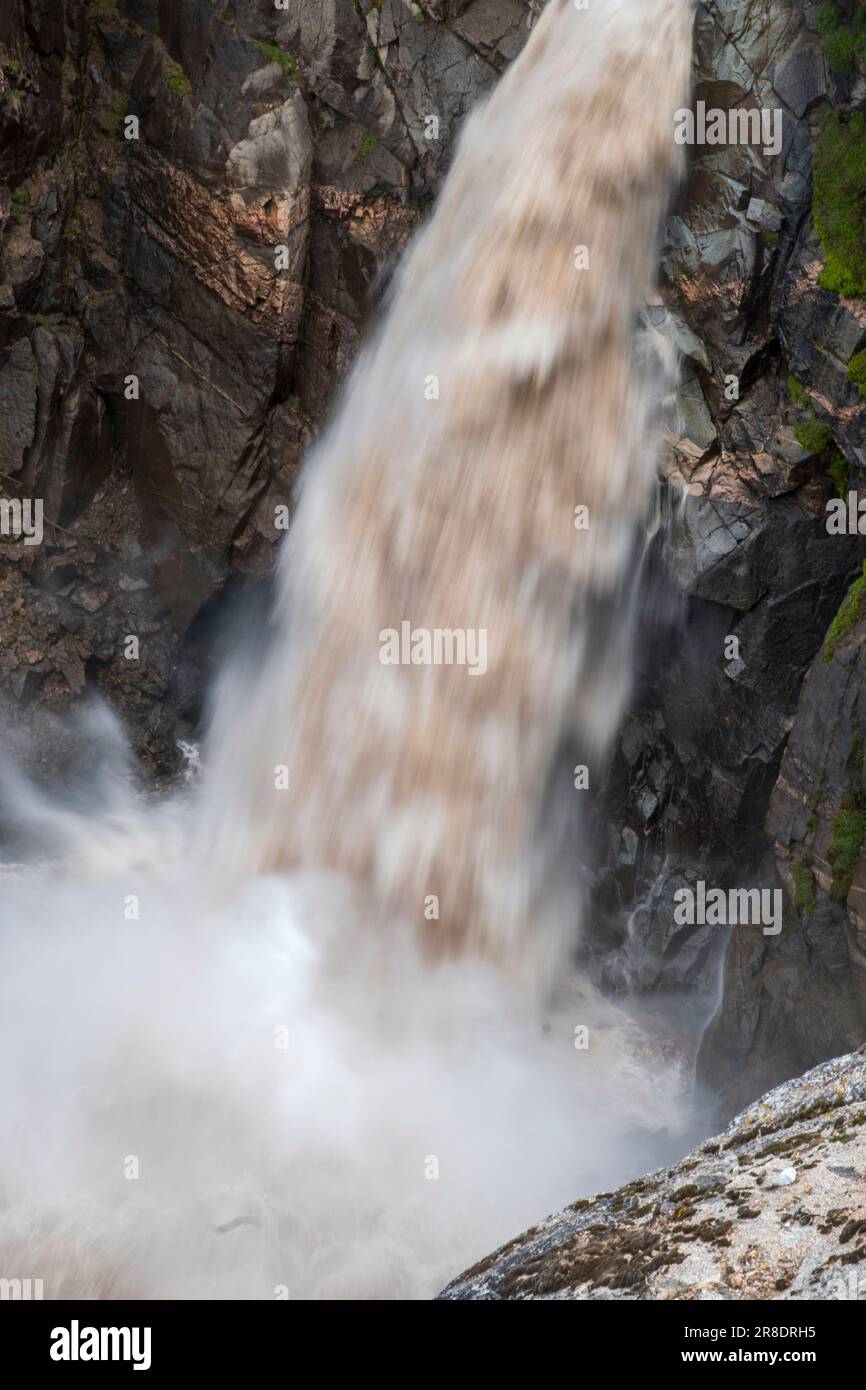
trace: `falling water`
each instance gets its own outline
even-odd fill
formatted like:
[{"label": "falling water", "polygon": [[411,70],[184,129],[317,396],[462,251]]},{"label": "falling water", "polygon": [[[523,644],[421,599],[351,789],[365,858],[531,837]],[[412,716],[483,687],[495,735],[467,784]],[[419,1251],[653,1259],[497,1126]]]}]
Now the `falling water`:
[{"label": "falling water", "polygon": [[[576,913],[549,853],[542,805],[564,738],[576,738],[589,769],[611,743],[629,686],[629,570],[654,487],[656,405],[670,387],[656,353],[635,352],[637,315],[652,287],[660,220],[678,169],[672,113],[686,101],[690,51],[689,0],[551,0],[517,62],[468,124],[433,218],[404,260],[381,331],[357,364],[337,417],[311,458],[279,572],[279,602],[266,656],[256,673],[237,663],[221,680],[198,783],[157,807],[131,800],[121,776],[101,785],[99,812],[45,801],[17,781],[18,815],[54,836],[55,864],[16,875],[5,894],[0,1022],[2,1140],[8,1163],[0,1191],[0,1275],[43,1278],[47,1296],[425,1297],[477,1256],[564,1201],[619,1180],[653,1158],[650,1135],[682,1122],[681,1078],[634,1022],[568,972]],[[484,633],[484,664],[383,664],[384,633]]]}]

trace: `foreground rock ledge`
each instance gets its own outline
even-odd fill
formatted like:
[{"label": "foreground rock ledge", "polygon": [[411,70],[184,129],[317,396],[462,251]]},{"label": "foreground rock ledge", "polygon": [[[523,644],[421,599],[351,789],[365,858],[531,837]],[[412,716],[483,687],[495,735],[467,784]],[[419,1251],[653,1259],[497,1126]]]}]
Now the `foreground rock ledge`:
[{"label": "foreground rock ledge", "polygon": [[769,1092],[737,1116],[720,1136],[705,1141],[678,1164],[634,1181],[614,1192],[578,1202],[517,1238],[451,1283],[438,1297],[445,1299],[866,1299],[866,1046],[857,1052],[825,1063]]}]

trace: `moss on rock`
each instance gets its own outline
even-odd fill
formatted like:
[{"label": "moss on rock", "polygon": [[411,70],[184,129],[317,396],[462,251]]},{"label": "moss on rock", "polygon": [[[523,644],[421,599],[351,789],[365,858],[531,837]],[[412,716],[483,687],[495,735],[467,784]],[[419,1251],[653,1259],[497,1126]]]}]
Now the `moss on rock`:
[{"label": "moss on rock", "polygon": [[848,380],[858,386],[861,395],[866,400],[866,349],[853,356],[848,367]]},{"label": "moss on rock", "polygon": [[839,646],[857,622],[866,616],[866,561],[864,561],[862,574],[851,586],[825,638],[823,650],[824,661],[831,662]]},{"label": "moss on rock", "polygon": [[834,112],[825,123],[816,147],[813,164],[813,217],[825,257],[825,265],[820,277],[821,286],[842,296],[850,297],[866,295],[866,240],[862,233],[866,221],[866,114],[857,111],[846,121]]},{"label": "moss on rock", "polygon": [[794,428],[794,434],[803,449],[810,454],[818,454],[824,451],[830,442],[830,433],[829,428],[815,417],[814,413]]},{"label": "moss on rock", "polygon": [[283,49],[276,43],[268,41],[258,43],[259,51],[268,62],[277,62],[284,74],[296,81],[300,80],[300,66],[297,58]]},{"label": "moss on rock", "polygon": [[816,28],[821,38],[828,63],[836,71],[844,75],[851,75],[856,71],[858,63],[866,60],[866,13],[859,5],[842,4],[837,0],[827,0],[816,16]]},{"label": "moss on rock", "polygon": [[833,879],[830,891],[832,897],[839,902],[845,902],[851,887],[855,870],[866,838],[866,810],[853,807],[844,807],[833,822],[833,837],[828,853],[828,860],[833,869]]},{"label": "moss on rock", "polygon": [[790,401],[792,405],[800,407],[806,407],[811,405],[809,394],[806,389],[793,375],[789,375],[787,381],[788,392]]},{"label": "moss on rock", "polygon": [[810,864],[806,859],[799,859],[792,865],[792,875],[795,891],[795,909],[808,915],[815,910],[816,903],[815,886]]}]

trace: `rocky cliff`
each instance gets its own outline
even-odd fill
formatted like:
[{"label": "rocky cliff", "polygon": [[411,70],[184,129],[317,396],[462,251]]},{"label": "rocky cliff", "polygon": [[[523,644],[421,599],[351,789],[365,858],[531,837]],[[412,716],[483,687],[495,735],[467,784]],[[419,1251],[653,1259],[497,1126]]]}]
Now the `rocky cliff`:
[{"label": "rocky cliff", "polygon": [[[220,602],[270,572],[302,455],[352,357],[397,253],[437,188],[462,118],[524,42],[528,9],[514,0],[437,0],[423,9],[394,0],[329,0],[278,9],[270,0],[61,0],[11,0],[0,16],[0,467],[6,497],[43,497],[47,543],[29,549],[16,542],[0,546],[0,688],[9,717],[41,715],[42,753],[61,752],[56,716],[95,686],[119,708],[152,768],[172,763],[175,738],[195,724]],[[128,657],[128,635],[139,637],[139,657]]]},{"label": "rocky cliff", "polygon": [[[282,9],[266,0],[9,0],[0,13],[0,459],[4,496],[45,498],[45,544],[0,543],[0,694],[7,723],[38,731],[40,757],[53,768],[70,745],[58,717],[98,689],[119,709],[151,771],[174,766],[177,739],[194,731],[222,610],[231,597],[267,581],[301,461],[372,317],[400,248],[436,193],[463,117],[520,49],[537,7],[532,0],[316,0]],[[701,1047],[698,1072],[728,1114],[768,1086],[861,1043],[865,1019],[861,640],[859,589],[844,599],[866,555],[862,536],[828,534],[825,509],[833,494],[858,490],[866,445],[864,268],[859,254],[866,89],[862,7],[852,1],[708,0],[696,7],[696,103],[782,113],[781,142],[696,146],[663,242],[661,295],[649,314],[684,356],[677,425],[670,430],[661,483],[663,521],[641,574],[644,615],[638,687],[598,809],[597,892],[585,956],[607,988],[682,999],[693,1038],[716,1010]],[[673,924],[673,892],[701,878],[723,885],[784,884],[787,916],[781,936]]]},{"label": "rocky cliff", "polygon": [[[766,1087],[860,1043],[866,1015],[855,908],[863,869],[856,851],[850,894],[830,890],[826,861],[838,816],[856,779],[858,676],[852,664],[853,631],[828,665],[823,641],[866,554],[863,536],[828,532],[827,501],[861,488],[866,409],[855,375],[866,336],[863,298],[828,288],[828,254],[815,227],[850,196],[856,204],[853,260],[863,226],[862,143],[857,113],[866,96],[858,6],[793,4],[790,0],[713,0],[696,9],[696,97],[707,109],[756,108],[780,114],[780,149],[735,144],[695,148],[687,184],[667,228],[663,298],[685,359],[679,428],[671,433],[665,466],[667,523],[656,543],[641,659],[641,686],[609,777],[605,804],[612,848],[600,876],[598,903],[607,927],[593,944],[599,974],[611,983],[682,998],[698,1028],[722,998],[701,1048],[698,1072],[728,1115]],[[672,895],[700,878],[719,886],[785,886],[785,928],[773,939],[754,927],[675,926]],[[801,812],[794,830],[792,796]]]},{"label": "rocky cliff", "polygon": [[861,1179],[866,1148],[866,1057],[862,1051],[824,1064],[799,1079],[784,1084],[741,1113],[720,1135],[703,1143],[682,1162],[590,1200],[582,1200],[530,1230],[455,1280],[439,1296],[444,1299],[589,1300],[866,1299],[866,1212]]}]

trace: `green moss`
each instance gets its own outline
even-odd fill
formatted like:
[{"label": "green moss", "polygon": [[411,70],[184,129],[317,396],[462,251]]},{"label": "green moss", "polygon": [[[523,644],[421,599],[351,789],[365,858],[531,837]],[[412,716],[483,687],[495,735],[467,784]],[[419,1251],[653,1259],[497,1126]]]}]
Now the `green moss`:
[{"label": "green moss", "polygon": [[858,110],[846,123],[835,113],[831,113],[824,126],[816,147],[813,164],[813,217],[825,257],[825,265],[819,281],[822,287],[845,297],[866,295],[866,239],[863,235],[863,227],[866,222],[866,115]]},{"label": "green moss", "polygon": [[185,99],[189,97],[191,93],[191,85],[189,80],[183,70],[180,66],[174,66],[171,70],[168,77],[168,83],[171,89]]},{"label": "green moss", "polygon": [[829,663],[833,658],[837,649],[849,632],[866,614],[866,561],[863,561],[863,573],[852,585],[831,625],[824,642],[823,653],[824,660]]},{"label": "green moss", "polygon": [[[789,375],[787,381],[789,399],[796,412],[796,421],[793,432],[802,449],[809,454],[818,455],[824,453],[831,441],[831,434],[828,426],[817,418],[809,395],[806,389],[793,375]],[[835,459],[828,470],[835,480],[840,464],[845,470],[845,478],[847,478],[847,466],[843,459]]]},{"label": "green moss", "polygon": [[100,113],[99,120],[100,127],[108,136],[122,135],[122,124],[128,112],[129,100],[127,94],[120,92],[115,94],[104,110]]},{"label": "green moss", "polygon": [[798,912],[808,915],[814,911],[816,904],[815,887],[811,868],[807,859],[800,859],[792,865],[792,874],[795,890],[795,906]]},{"label": "green moss", "polygon": [[822,769],[821,779],[809,803],[811,811],[816,812],[820,807],[822,796],[822,791],[826,774],[826,770]]},{"label": "green moss", "polygon": [[793,375],[789,375],[787,381],[789,398],[792,404],[796,406],[810,406],[811,403],[809,395],[805,387],[801,385]]},{"label": "green moss", "polygon": [[355,157],[358,160],[365,158],[372,154],[378,146],[378,142],[374,134],[365,130],[362,134],[358,150]]},{"label": "green moss", "polygon": [[835,0],[829,0],[822,7],[816,18],[816,28],[821,38],[828,62],[833,69],[844,75],[852,75],[856,70],[858,62],[866,59],[866,13],[858,6],[844,5]]},{"label": "green moss", "polygon": [[118,17],[118,5],[117,0],[90,0],[89,11],[90,17],[94,19],[102,19],[109,20]]},{"label": "green moss", "polygon": [[866,349],[853,356],[848,367],[848,380],[858,386],[861,396],[866,400]]},{"label": "green moss", "polygon": [[844,498],[847,491],[849,469],[848,462],[841,453],[836,452],[827,471],[834,484],[837,497]]},{"label": "green moss", "polygon": [[17,75],[20,71],[20,64],[17,59],[11,58],[8,62],[7,66],[10,72]]},{"label": "green moss", "polygon": [[828,860],[833,869],[833,879],[830,891],[832,897],[841,903],[846,900],[852,884],[854,874],[866,837],[866,810],[847,808],[840,811],[833,824],[833,837],[828,853]]},{"label": "green moss", "polygon": [[259,42],[257,46],[262,55],[270,62],[276,62],[281,68],[283,72],[294,80],[299,82],[301,75],[300,66],[297,58],[284,50],[274,42]]},{"label": "green moss", "polygon": [[29,193],[23,185],[19,185],[13,192],[11,196],[11,216],[14,222],[22,223],[29,219],[31,212],[31,203]]},{"label": "green moss", "polygon": [[804,451],[810,454],[818,454],[823,452],[830,440],[830,433],[829,428],[815,417],[813,412],[810,417],[805,420],[794,428],[794,434]]},{"label": "green moss", "polygon": [[761,234],[766,244],[767,244],[771,247],[777,247],[780,241],[780,233],[777,231],[762,230]]}]

